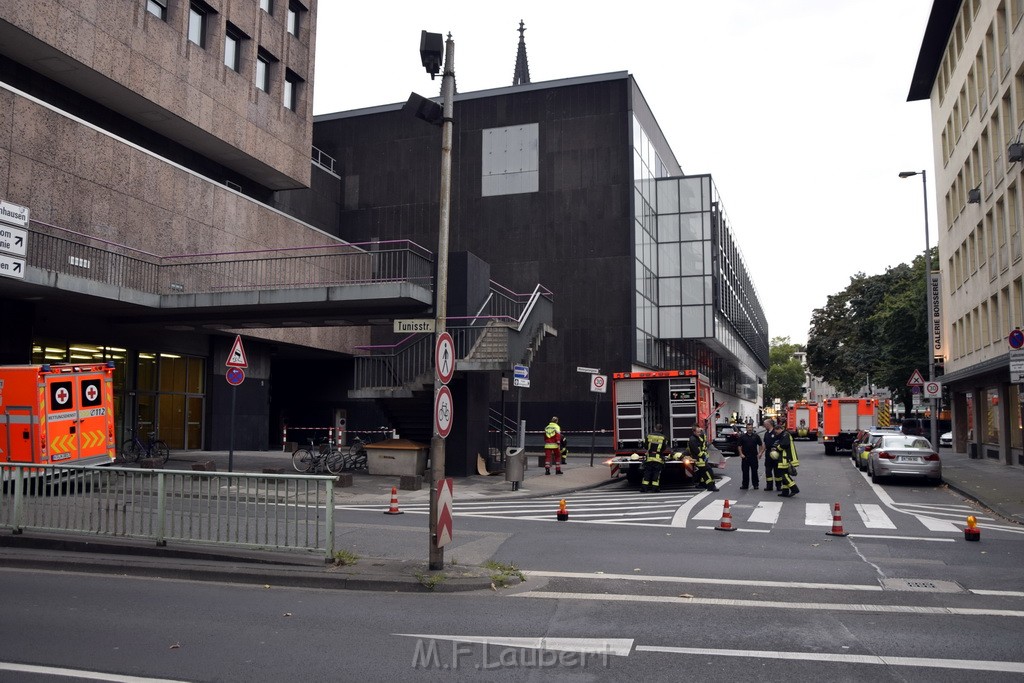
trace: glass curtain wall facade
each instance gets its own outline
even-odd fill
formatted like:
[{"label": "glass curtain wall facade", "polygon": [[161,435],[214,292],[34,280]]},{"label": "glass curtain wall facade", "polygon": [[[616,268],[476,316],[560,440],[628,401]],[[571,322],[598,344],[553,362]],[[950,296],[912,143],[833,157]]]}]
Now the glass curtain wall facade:
[{"label": "glass curtain wall facade", "polygon": [[758,401],[758,372],[765,372],[769,362],[767,321],[710,174],[666,178],[665,167],[637,118],[633,118],[634,168],[635,326],[635,362],[649,367],[695,369],[708,376],[716,387],[750,401]]},{"label": "glass curtain wall facade", "polygon": [[99,363],[109,361],[115,362],[114,383],[114,402],[115,424],[120,443],[131,438],[131,429],[136,428],[143,441],[149,432],[155,432],[174,450],[202,449],[205,411],[205,359],[201,357],[133,350],[123,348],[51,339],[41,339],[33,342],[32,363]]}]

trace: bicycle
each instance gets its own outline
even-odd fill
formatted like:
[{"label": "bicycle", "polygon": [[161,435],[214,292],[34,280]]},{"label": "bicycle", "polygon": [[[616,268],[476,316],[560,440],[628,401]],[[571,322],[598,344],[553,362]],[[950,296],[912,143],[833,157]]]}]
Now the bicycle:
[{"label": "bicycle", "polygon": [[123,447],[121,451],[121,461],[126,462],[137,462],[144,458],[157,458],[161,463],[165,463],[169,460],[170,451],[168,445],[162,440],[156,439],[156,432],[147,433],[147,441],[145,444],[137,437],[137,429],[130,429],[131,439]]},{"label": "bicycle", "polygon": [[298,448],[292,455],[292,463],[295,470],[301,473],[311,472],[316,473],[325,469],[332,475],[340,474],[344,469],[346,458],[344,453],[340,450],[332,447],[329,439],[323,439],[317,448],[311,439],[309,448]]},{"label": "bicycle", "polygon": [[358,436],[355,436],[349,446],[345,455],[343,468],[346,470],[358,470],[367,469],[368,463],[368,458],[366,448],[367,442]]}]

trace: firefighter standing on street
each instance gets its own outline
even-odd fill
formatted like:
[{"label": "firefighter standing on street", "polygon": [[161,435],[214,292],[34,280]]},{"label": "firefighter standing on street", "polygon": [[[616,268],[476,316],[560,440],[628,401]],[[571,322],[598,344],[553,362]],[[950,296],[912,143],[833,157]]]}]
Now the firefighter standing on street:
[{"label": "firefighter standing on street", "polygon": [[709,491],[718,491],[715,481],[707,461],[708,452],[708,442],[703,428],[699,425],[694,427],[688,443],[688,449],[695,462],[697,469],[696,475],[698,488],[704,488]]},{"label": "firefighter standing on street", "polygon": [[643,479],[641,485],[640,492],[650,491],[655,492],[660,492],[660,478],[663,466],[663,454],[665,443],[665,438],[662,430],[662,426],[659,422],[655,427],[654,431],[649,434],[646,441],[647,453],[643,471]]},{"label": "firefighter standing on street", "polygon": [[782,482],[777,469],[777,460],[772,457],[773,450],[777,437],[775,431],[776,424],[773,419],[768,418],[763,421],[765,431],[763,438],[764,442],[765,464],[765,491],[767,492],[777,488],[781,491]]},{"label": "firefighter standing on street", "polygon": [[781,424],[775,424],[775,441],[770,456],[775,459],[781,491],[778,495],[784,497],[792,497],[799,493],[799,489],[793,478],[796,473],[799,462],[796,455],[795,445],[791,435],[787,432]]},{"label": "firefighter standing on street", "polygon": [[544,433],[545,471],[545,475],[551,475],[551,464],[554,463],[557,475],[562,475],[561,464],[561,455],[560,450],[562,438],[557,416],[551,418],[550,422],[545,428]]}]

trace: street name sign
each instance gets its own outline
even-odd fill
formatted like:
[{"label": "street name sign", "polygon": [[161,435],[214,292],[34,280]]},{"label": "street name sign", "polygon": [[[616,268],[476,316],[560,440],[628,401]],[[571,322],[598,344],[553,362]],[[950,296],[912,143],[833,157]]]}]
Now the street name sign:
[{"label": "street name sign", "polygon": [[0,200],[0,223],[11,225],[22,228],[28,228],[30,220],[30,211],[27,207]]},{"label": "street name sign", "polygon": [[397,319],[393,321],[393,332],[406,334],[415,333],[431,333],[435,332],[436,322],[434,319]]}]

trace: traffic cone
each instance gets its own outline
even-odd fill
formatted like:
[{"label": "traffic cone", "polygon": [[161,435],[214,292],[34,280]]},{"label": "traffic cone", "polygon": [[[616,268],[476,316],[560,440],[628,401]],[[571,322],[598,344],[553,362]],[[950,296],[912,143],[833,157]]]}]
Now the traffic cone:
[{"label": "traffic cone", "polygon": [[737,529],[732,526],[732,521],[730,509],[730,504],[728,499],[725,499],[723,509],[723,514],[719,525],[715,527],[716,530],[729,531],[734,531]]},{"label": "traffic cone", "polygon": [[841,518],[840,507],[840,503],[836,502],[834,505],[832,529],[826,535],[841,536],[848,536],[848,533],[844,531]]},{"label": "traffic cone", "polygon": [[980,530],[977,526],[976,518],[972,515],[967,517],[967,526],[964,530],[965,538],[966,541],[980,541]]},{"label": "traffic cone", "polygon": [[398,505],[397,488],[393,486],[391,492],[391,498],[390,507],[384,514],[394,515],[403,514],[403,512],[399,510]]},{"label": "traffic cone", "polygon": [[559,504],[559,508],[556,516],[558,521],[567,521],[569,518],[569,514],[567,510],[566,503],[565,499],[561,499]]}]

